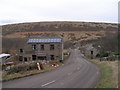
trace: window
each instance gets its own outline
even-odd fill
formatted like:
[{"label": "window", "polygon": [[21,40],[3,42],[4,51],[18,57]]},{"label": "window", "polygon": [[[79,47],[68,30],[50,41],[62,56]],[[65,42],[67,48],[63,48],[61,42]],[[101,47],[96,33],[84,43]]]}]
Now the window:
[{"label": "window", "polygon": [[21,56],[19,56],[19,61],[23,61],[23,57]]},{"label": "window", "polygon": [[32,45],[32,49],[35,50],[36,50],[36,45]]},{"label": "window", "polygon": [[60,43],[59,45],[57,45],[58,48],[62,48],[61,47]]},{"label": "window", "polygon": [[32,60],[36,60],[36,55],[32,55]]},{"label": "window", "polygon": [[55,60],[54,55],[52,55],[50,56],[51,60],[54,60],[54,58]]},{"label": "window", "polygon": [[54,45],[50,45],[50,50],[54,50]]},{"label": "window", "polygon": [[41,45],[41,50],[44,50],[44,45]]},{"label": "window", "polygon": [[23,53],[23,49],[20,49],[20,53]]}]

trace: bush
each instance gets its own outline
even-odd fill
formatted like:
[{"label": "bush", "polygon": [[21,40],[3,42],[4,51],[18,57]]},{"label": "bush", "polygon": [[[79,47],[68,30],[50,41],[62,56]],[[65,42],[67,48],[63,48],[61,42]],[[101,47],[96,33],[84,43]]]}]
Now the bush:
[{"label": "bush", "polygon": [[100,57],[100,56],[99,52],[96,56],[96,57]]},{"label": "bush", "polygon": [[100,57],[108,57],[109,55],[109,53],[104,53],[106,52],[102,53],[101,53]]},{"label": "bush", "polygon": [[98,57],[108,57],[109,55],[109,53],[103,52],[99,53],[95,56]]},{"label": "bush", "polygon": [[[17,65],[11,68],[8,72],[8,74],[21,72],[31,70],[38,69],[37,64],[36,63],[32,63],[30,64],[23,64]],[[44,69],[43,65],[41,63],[40,65],[41,69]]]},{"label": "bush", "polygon": [[36,63],[33,63],[29,65],[29,70],[37,69],[38,68]]},{"label": "bush", "polygon": [[44,69],[43,64],[40,64],[41,71],[42,70]]},{"label": "bush", "polygon": [[19,65],[12,67],[8,72],[8,74],[15,73],[17,73],[21,71],[27,71],[28,67],[27,65]]},{"label": "bush", "polygon": [[114,55],[120,55],[120,53],[115,52],[111,52],[110,54],[111,56]]}]

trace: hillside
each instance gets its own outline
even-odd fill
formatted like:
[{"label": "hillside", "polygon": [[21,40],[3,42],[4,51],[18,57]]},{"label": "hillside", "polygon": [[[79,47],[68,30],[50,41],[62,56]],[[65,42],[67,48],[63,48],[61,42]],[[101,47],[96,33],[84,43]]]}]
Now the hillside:
[{"label": "hillside", "polygon": [[[43,37],[62,37],[64,41],[64,48],[74,47],[73,46],[74,43],[85,45],[86,45],[90,43],[96,43],[100,41],[100,43],[104,41],[105,42],[106,42],[105,39],[101,40],[102,37],[107,37],[109,41],[114,40],[110,39],[112,35],[112,37],[116,37],[118,29],[118,25],[117,24],[109,23],[102,23],[84,22],[36,22],[34,23],[23,23],[19,24],[3,25],[2,28],[2,37],[3,51],[16,50],[16,48],[21,47],[23,47],[26,42],[27,38],[32,37],[38,37],[36,36]],[[114,41],[116,41],[115,38]]]},{"label": "hillside", "polygon": [[51,31],[49,32],[54,31],[101,31],[105,30],[106,31],[117,30],[117,26],[118,28],[117,24],[109,23],[103,23],[87,22],[35,22],[31,23],[26,23],[14,24],[4,25],[2,26],[3,34],[4,35],[16,32],[43,32],[43,31],[45,32],[48,31],[46,32]]}]

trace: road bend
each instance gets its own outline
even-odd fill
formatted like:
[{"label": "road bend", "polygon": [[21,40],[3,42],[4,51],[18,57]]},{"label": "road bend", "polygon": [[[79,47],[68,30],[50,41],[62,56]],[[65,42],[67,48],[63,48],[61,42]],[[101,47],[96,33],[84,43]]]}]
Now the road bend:
[{"label": "road bend", "polygon": [[83,59],[81,52],[80,54],[80,50],[74,49],[75,50],[71,50],[71,54],[64,66],[62,66],[54,70],[47,72],[39,74],[26,77],[13,80],[12,80],[5,82],[2,83],[3,88],[94,88],[99,80],[100,74],[99,68],[94,64],[88,61],[84,58]]}]

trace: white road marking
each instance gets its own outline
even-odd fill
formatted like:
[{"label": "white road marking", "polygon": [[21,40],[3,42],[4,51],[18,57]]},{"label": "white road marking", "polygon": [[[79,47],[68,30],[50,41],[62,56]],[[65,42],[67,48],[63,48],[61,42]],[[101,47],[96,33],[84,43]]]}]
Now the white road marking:
[{"label": "white road marking", "polygon": [[55,82],[55,80],[52,81],[45,84],[41,85],[42,87],[46,86]]}]

